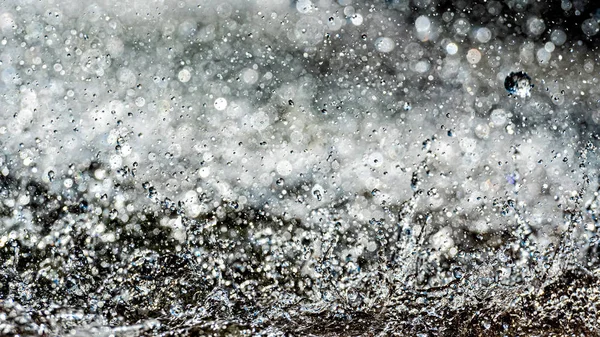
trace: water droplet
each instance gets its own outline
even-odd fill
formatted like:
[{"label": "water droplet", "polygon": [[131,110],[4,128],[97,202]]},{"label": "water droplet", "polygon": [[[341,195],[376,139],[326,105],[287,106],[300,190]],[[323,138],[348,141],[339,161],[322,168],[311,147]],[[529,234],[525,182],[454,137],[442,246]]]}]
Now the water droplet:
[{"label": "water droplet", "polygon": [[227,100],[221,96],[214,101],[214,106],[216,110],[222,111],[226,109],[228,104]]}]

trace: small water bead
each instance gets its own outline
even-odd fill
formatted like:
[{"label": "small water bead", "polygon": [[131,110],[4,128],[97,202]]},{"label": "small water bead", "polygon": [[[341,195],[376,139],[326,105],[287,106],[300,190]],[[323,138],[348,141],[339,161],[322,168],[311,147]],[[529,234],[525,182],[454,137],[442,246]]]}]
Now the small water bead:
[{"label": "small water bead", "polygon": [[430,68],[430,66],[429,62],[425,60],[421,60],[415,64],[413,70],[419,73],[423,73],[427,72]]},{"label": "small water bead", "polygon": [[600,124],[600,111],[596,110],[597,111],[592,112],[591,117],[595,124]]},{"label": "small water bead", "polygon": [[294,29],[293,34],[295,41],[303,44],[312,46],[316,45],[323,40],[324,32],[324,27],[321,23],[321,21],[314,17],[310,16],[306,16],[301,18],[297,21]]},{"label": "small water bead", "polygon": [[206,178],[210,176],[210,167],[203,167],[198,170],[198,175],[202,178]]},{"label": "small water bead", "polygon": [[503,6],[501,2],[497,1],[488,1],[487,8],[488,13],[494,16],[498,16],[502,12],[502,8]]},{"label": "small water bead", "polygon": [[600,30],[600,26],[597,21],[593,18],[591,18],[584,21],[581,26],[582,30],[584,34],[590,37],[596,35]]},{"label": "small water bead", "polygon": [[375,42],[375,47],[377,51],[384,53],[388,53],[392,51],[395,47],[395,43],[394,42],[391,38],[387,37],[380,37],[382,38],[378,38]]},{"label": "small water bead", "polygon": [[178,80],[183,83],[184,83],[188,82],[191,78],[191,74],[189,70],[187,69],[182,69],[178,74]]},{"label": "small water bead", "polygon": [[442,14],[442,20],[447,23],[452,21],[454,17],[454,13],[452,12],[447,11]]},{"label": "small water bead", "polygon": [[222,18],[226,18],[230,17],[234,9],[230,3],[225,2],[220,4],[216,7],[216,12],[219,17]]},{"label": "small water bead", "polygon": [[66,189],[67,187],[67,189],[72,187],[73,185],[73,180],[69,178],[68,178],[64,180],[63,184]]},{"label": "small water bead", "polygon": [[228,104],[227,100],[221,96],[214,101],[214,106],[216,110],[222,111],[226,109]]},{"label": "small water bead", "polygon": [[293,131],[290,135],[290,140],[292,143],[299,144],[303,142],[304,136],[302,133],[302,132],[295,130],[297,131]]},{"label": "small water bead", "polygon": [[340,17],[336,15],[337,16],[332,16],[328,19],[327,24],[327,26],[328,30],[332,31],[336,31],[340,30],[343,26],[344,24],[344,20]]},{"label": "small water bead", "polygon": [[259,75],[257,71],[253,69],[247,68],[249,69],[245,69],[242,73],[242,79],[244,82],[245,83],[250,85],[255,83],[258,81]]},{"label": "small water bead", "polygon": [[510,135],[514,134],[515,130],[514,124],[508,124],[505,129],[508,134]]},{"label": "small water bead", "polygon": [[461,267],[457,267],[453,269],[452,273],[454,278],[458,280],[459,279],[463,278],[464,272]]},{"label": "small water bead", "polygon": [[473,153],[477,147],[477,141],[472,138],[464,137],[460,139],[459,143],[460,149],[467,153]]},{"label": "small water bead", "polygon": [[407,57],[411,60],[418,60],[422,58],[425,54],[425,49],[418,43],[410,43],[405,47],[404,51]]},{"label": "small water bead", "polygon": [[452,42],[447,44],[445,49],[448,54],[451,55],[455,55],[458,51],[458,46],[454,43]]},{"label": "small water bead", "polygon": [[429,32],[431,29],[431,22],[427,16],[423,15],[418,17],[415,21],[415,27],[417,31],[417,32],[424,33]]},{"label": "small water bead", "polygon": [[585,61],[584,64],[583,68],[585,72],[590,73],[592,73],[594,69],[594,61],[588,59],[588,60]]},{"label": "small water bead", "polygon": [[369,155],[367,160],[368,164],[372,166],[373,167],[380,167],[383,163],[383,159],[384,159],[383,155],[379,152],[375,152]]},{"label": "small water bead", "polygon": [[356,13],[351,16],[350,20],[352,24],[358,26],[362,24],[363,22],[363,16],[360,14]]},{"label": "small water bead", "polygon": [[477,137],[481,139],[486,139],[489,137],[490,127],[486,124],[478,124],[475,128],[474,132]]},{"label": "small water bead", "polygon": [[545,31],[546,27],[546,26],[543,20],[535,17],[530,19],[527,22],[527,28],[530,34],[535,35],[535,36],[540,35]]},{"label": "small water bead", "polygon": [[343,12],[346,17],[350,17],[356,13],[355,8],[352,6],[345,6]]},{"label": "small water bead", "polygon": [[559,105],[559,106],[563,104],[565,100],[564,94],[552,94],[551,97],[552,103],[556,104],[554,105]]},{"label": "small water bead", "polygon": [[122,55],[124,51],[125,47],[123,41],[115,36],[112,36],[106,40],[105,45],[107,50],[111,56],[112,57],[117,57]]},{"label": "small water bead", "polygon": [[135,100],[135,105],[138,107],[143,107],[145,104],[145,99],[142,97],[137,97]]},{"label": "small water bead", "polygon": [[544,48],[540,48],[536,53],[536,55],[537,59],[540,64],[548,64],[549,61],[551,57],[551,53]]},{"label": "small water bead", "polygon": [[318,184],[314,185],[311,192],[312,192],[313,197],[317,199],[319,201],[321,201],[324,193],[324,190],[322,186]]},{"label": "small water bead", "polygon": [[181,316],[184,310],[181,306],[176,304],[176,305],[171,306],[169,312],[172,316],[177,317]]},{"label": "small water bead", "polygon": [[486,43],[490,41],[492,36],[492,33],[489,28],[484,27],[477,29],[477,30],[475,34],[475,39],[480,43]]},{"label": "small water bead", "polygon": [[288,161],[286,160],[284,160],[277,163],[276,168],[277,173],[282,176],[287,176],[292,173],[293,168],[292,164]]},{"label": "small water bead", "polygon": [[566,41],[567,37],[565,32],[563,30],[557,29],[552,32],[550,38],[552,43],[554,43],[554,45],[559,46],[563,45]]},{"label": "small water bead", "polygon": [[477,64],[481,60],[482,56],[478,49],[470,49],[467,54],[467,61],[471,64]]},{"label": "small water bead", "polygon": [[309,13],[315,9],[314,5],[313,4],[310,0],[298,0],[296,4],[296,9],[299,13],[304,14],[305,14]]},{"label": "small water bead", "polygon": [[471,24],[465,19],[461,18],[461,19],[456,20],[454,24],[453,25],[454,32],[458,35],[464,36],[467,35],[470,30],[471,26]]},{"label": "small water bead", "polygon": [[137,80],[137,76],[136,76],[134,71],[128,68],[120,68],[117,72],[117,79],[124,84],[129,87],[133,87],[135,84]]},{"label": "small water bead", "polygon": [[500,126],[504,125],[507,121],[507,114],[505,110],[501,109],[494,109],[490,115],[490,121],[496,126]]},{"label": "small water bead", "polygon": [[127,144],[124,144],[121,148],[120,150],[121,156],[125,157],[129,156],[132,152],[132,150],[133,150],[131,146]]}]

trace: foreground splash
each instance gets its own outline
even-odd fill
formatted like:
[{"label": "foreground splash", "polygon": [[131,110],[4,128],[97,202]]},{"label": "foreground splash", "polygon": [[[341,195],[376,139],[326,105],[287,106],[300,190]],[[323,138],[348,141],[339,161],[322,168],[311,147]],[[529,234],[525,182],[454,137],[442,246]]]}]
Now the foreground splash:
[{"label": "foreground splash", "polygon": [[596,52],[597,23],[590,18],[596,9],[580,3],[552,5],[529,2],[450,3],[432,0],[363,2],[346,0],[330,1],[110,1],[98,3],[24,0],[0,5],[0,106],[0,335],[45,336],[472,336],[598,335],[600,292],[598,250],[598,128],[600,113]]}]

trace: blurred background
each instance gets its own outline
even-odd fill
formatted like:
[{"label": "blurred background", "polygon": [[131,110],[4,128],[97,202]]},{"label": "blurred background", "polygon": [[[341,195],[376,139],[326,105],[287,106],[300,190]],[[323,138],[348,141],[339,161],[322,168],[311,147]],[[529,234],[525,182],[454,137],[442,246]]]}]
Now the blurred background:
[{"label": "blurred background", "polygon": [[334,0],[247,0],[123,1],[5,0],[0,7],[0,335],[159,336],[201,335],[230,336],[363,336],[598,335],[598,145],[600,114],[598,58],[600,6],[593,1]]}]

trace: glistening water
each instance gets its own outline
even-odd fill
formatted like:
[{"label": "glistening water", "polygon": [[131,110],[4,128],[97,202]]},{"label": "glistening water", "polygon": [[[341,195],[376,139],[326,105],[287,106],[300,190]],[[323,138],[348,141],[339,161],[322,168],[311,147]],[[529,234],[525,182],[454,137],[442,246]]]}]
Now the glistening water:
[{"label": "glistening water", "polygon": [[295,0],[3,0],[0,9],[0,336],[592,336],[600,334],[600,265],[598,248],[600,97],[599,70],[600,4],[593,0]]}]

